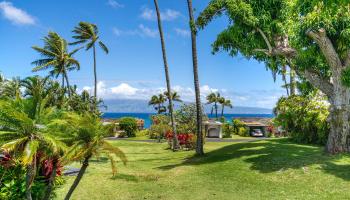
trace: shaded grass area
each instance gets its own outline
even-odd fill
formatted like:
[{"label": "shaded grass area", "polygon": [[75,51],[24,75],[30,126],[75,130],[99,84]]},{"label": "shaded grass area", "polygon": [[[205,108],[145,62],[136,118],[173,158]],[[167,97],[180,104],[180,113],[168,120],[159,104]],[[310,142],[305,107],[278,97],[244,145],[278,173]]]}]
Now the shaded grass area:
[{"label": "shaded grass area", "polygon": [[[206,156],[197,158],[192,151],[174,153],[166,149],[167,144],[133,142],[129,141],[113,141],[113,144],[119,146],[127,155],[129,162],[127,166],[118,165],[119,172],[116,176],[112,177],[109,163],[102,159],[93,161],[81,183],[74,194],[73,199],[184,199],[323,199],[350,199],[350,193],[350,156],[346,155],[329,156],[323,153],[323,148],[317,146],[299,145],[292,143],[285,139],[272,139],[272,140],[244,143],[209,143],[205,144]],[[65,185],[57,190],[57,199],[62,199],[74,177],[68,177]]]}]

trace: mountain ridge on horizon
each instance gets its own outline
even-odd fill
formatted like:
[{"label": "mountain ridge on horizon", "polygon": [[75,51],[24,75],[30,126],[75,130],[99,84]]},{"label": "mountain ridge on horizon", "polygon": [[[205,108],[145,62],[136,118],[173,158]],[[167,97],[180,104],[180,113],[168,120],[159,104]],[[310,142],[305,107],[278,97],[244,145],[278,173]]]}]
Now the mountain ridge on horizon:
[{"label": "mountain ridge on horizon", "polygon": [[[104,100],[104,104],[107,108],[105,109],[101,109],[105,112],[112,113],[154,113],[155,111],[153,107],[148,105],[148,101],[147,100],[125,99],[107,99],[109,100]],[[227,107],[225,107],[225,111],[224,109],[225,114],[272,114],[272,109],[266,108],[255,107],[239,106],[232,106],[234,107],[232,109]],[[203,104],[206,113],[210,113],[211,111],[211,105],[209,105]],[[175,109],[178,109],[181,105],[183,103],[176,103],[175,105]],[[221,113],[221,107],[219,104],[218,113]],[[190,102],[183,102],[186,104],[192,103]]]}]

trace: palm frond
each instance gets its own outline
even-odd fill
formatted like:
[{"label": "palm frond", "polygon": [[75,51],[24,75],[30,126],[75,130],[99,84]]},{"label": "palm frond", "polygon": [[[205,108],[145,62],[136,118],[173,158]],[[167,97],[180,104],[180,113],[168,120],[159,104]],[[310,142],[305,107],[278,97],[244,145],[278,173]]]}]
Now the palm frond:
[{"label": "palm frond", "polygon": [[98,43],[99,45],[106,54],[110,53],[109,52],[108,48],[106,46],[103,42],[99,41]]}]

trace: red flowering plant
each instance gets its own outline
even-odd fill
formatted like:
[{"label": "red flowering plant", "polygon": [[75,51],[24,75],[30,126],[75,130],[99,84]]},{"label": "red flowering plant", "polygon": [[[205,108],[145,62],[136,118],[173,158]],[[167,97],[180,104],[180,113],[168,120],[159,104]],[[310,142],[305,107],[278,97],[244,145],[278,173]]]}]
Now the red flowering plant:
[{"label": "red flowering plant", "polygon": [[[178,142],[179,140],[179,144],[181,148],[181,149],[185,149],[190,150],[195,148],[195,136],[194,134],[186,133],[178,133],[177,136]],[[169,131],[167,131],[165,135],[169,145],[171,148],[173,138],[174,136],[173,132]]]}]

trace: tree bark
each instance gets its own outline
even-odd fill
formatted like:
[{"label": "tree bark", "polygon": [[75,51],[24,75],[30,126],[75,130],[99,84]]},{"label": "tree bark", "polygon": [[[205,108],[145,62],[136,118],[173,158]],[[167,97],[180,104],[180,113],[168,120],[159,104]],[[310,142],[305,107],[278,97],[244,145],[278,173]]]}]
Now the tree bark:
[{"label": "tree bark", "polygon": [[289,85],[290,91],[290,95],[295,95],[296,93],[296,84],[295,73],[294,69],[290,68],[290,87]]},{"label": "tree bark", "polygon": [[68,94],[69,98],[71,95],[71,90],[68,77],[68,76],[66,72],[64,73],[67,86]]},{"label": "tree bark", "polygon": [[222,118],[224,114],[224,107],[226,106],[222,105],[221,116]]},{"label": "tree bark", "polygon": [[87,168],[89,165],[89,160],[91,156],[89,156],[85,158],[83,162],[82,166],[77,176],[69,190],[64,200],[69,200],[71,197],[74,191],[77,187],[82,178],[85,173]]},{"label": "tree bark", "polygon": [[34,169],[33,164],[29,164],[27,167],[26,172],[26,199],[28,200],[32,200],[31,189],[31,185],[33,180],[32,180],[34,176],[34,171],[33,173]]},{"label": "tree bark", "polygon": [[49,180],[46,192],[44,197],[43,200],[49,200],[53,189],[53,186],[55,179],[57,171],[58,160],[55,157],[52,162],[53,167]]},{"label": "tree bark", "polygon": [[194,79],[195,94],[196,100],[196,108],[197,114],[196,112],[197,126],[197,130],[196,128],[197,133],[197,137],[196,154],[201,155],[205,154],[204,153],[203,146],[202,123],[202,113],[201,108],[200,91],[198,73],[197,49],[196,42],[196,33],[194,17],[193,15],[192,0],[187,0],[188,8],[190,23],[189,22],[191,32],[192,50],[193,71]]},{"label": "tree bark", "polygon": [[97,76],[96,61],[96,51],[95,44],[93,44],[93,55],[94,67],[93,65],[94,73],[94,93],[95,103],[98,101],[96,101],[97,99]]},{"label": "tree bark", "polygon": [[349,122],[350,118],[349,113],[349,105],[338,108],[332,106],[331,105],[329,119],[330,127],[330,131],[328,139],[326,148],[327,152],[333,154],[346,152],[350,152],[350,146],[349,148],[350,140],[350,126]]},{"label": "tree bark", "polygon": [[156,10],[157,15],[158,27],[161,41],[162,53],[164,65],[165,75],[166,79],[166,83],[168,95],[169,111],[171,122],[172,129],[173,133],[173,141],[172,148],[174,151],[179,148],[177,136],[177,133],[175,121],[173,110],[173,104],[171,86],[169,72],[169,70],[167,60],[165,44],[162,27],[160,11],[159,10],[158,1],[156,0],[154,0],[154,2]]}]

